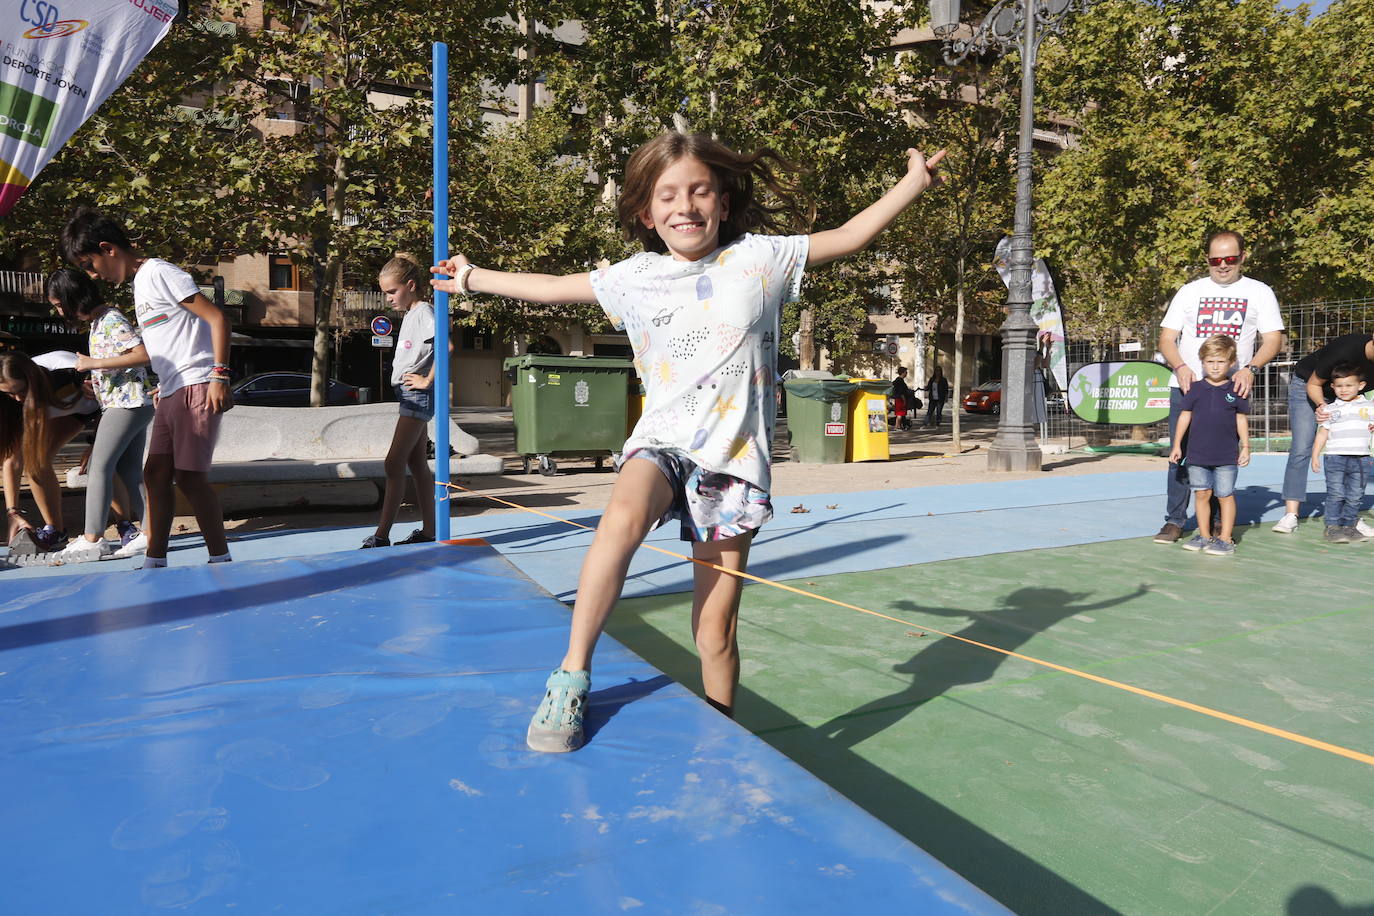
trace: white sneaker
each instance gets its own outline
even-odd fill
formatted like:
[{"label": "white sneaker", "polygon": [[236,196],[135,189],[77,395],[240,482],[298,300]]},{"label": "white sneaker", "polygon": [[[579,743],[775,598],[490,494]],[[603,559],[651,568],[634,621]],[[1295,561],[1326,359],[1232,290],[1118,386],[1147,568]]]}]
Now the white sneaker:
[{"label": "white sneaker", "polygon": [[97,561],[113,554],[115,546],[103,539],[93,542],[88,541],[83,537],[79,536],[72,539],[63,550],[47,554],[48,564],[54,566]]},{"label": "white sneaker", "polygon": [[1357,518],[1355,529],[1362,535],[1367,538],[1374,538],[1374,526],[1372,526],[1362,519]]},{"label": "white sneaker", "polygon": [[1273,526],[1272,531],[1279,533],[1290,534],[1294,532],[1298,526],[1298,517],[1293,513],[1287,513]]},{"label": "white sneaker", "polygon": [[127,558],[146,552],[147,546],[147,535],[141,532],[126,545],[113,551],[110,555],[113,558]]}]

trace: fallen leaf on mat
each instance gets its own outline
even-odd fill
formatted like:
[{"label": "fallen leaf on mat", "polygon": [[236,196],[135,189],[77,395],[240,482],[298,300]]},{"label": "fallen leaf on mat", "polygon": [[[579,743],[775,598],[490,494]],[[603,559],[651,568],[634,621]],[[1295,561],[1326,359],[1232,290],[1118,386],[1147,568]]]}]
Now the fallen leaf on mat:
[{"label": "fallen leaf on mat", "polygon": [[917,631],[912,631],[908,630],[910,631],[906,631],[906,635],[920,638],[924,637],[925,633]]},{"label": "fallen leaf on mat", "polygon": [[794,514],[799,514],[808,513],[812,510],[807,509],[804,504],[800,504],[789,510]]},{"label": "fallen leaf on mat", "polygon": [[836,505],[828,505],[825,507],[829,510],[834,510],[839,508],[838,504],[834,504]]}]

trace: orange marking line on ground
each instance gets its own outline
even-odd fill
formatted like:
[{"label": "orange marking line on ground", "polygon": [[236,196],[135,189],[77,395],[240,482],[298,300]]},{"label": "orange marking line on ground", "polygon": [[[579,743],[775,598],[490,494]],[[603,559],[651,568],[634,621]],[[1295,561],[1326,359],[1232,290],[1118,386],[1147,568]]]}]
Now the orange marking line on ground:
[{"label": "orange marking line on ground", "polygon": [[[727,568],[649,544],[642,544],[644,548],[732,575],[744,579],[925,631],[1064,673],[1136,694],[1148,698],[1373,766],[1374,756],[1187,701],[978,641],[905,620],[744,572]],[[469,489],[449,482],[448,487],[588,531],[595,531],[592,527]]]}]

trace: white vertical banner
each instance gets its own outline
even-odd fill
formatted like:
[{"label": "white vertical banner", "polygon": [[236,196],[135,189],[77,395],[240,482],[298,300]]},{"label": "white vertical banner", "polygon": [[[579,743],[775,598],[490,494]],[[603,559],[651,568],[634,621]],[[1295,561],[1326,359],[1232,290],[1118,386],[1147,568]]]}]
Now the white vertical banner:
[{"label": "white vertical banner", "polygon": [[177,0],[5,0],[0,17],[0,41],[4,50],[0,62],[0,219],[7,215],[35,177],[80,126],[128,76],[149,51],[167,34],[178,11]]},{"label": "white vertical banner", "polygon": [[[1043,259],[1036,258],[1033,263],[1031,316],[1038,326],[1037,343],[1048,333],[1051,343],[1049,354],[1049,371],[1061,392],[1067,390],[1068,381],[1066,340],[1065,327],[1061,308],[1052,278]],[[997,245],[994,257],[994,265],[1005,286],[1010,286],[1011,271],[1009,265],[1011,237],[1004,237]]]}]

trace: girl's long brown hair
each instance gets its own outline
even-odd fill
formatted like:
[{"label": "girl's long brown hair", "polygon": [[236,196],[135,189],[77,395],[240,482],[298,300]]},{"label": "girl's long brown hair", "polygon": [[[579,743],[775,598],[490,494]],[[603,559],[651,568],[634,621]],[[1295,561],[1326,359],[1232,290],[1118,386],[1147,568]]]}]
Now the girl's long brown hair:
[{"label": "girl's long brown hair", "polygon": [[[661,174],[675,162],[688,157],[696,158],[708,167],[715,176],[721,192],[728,196],[728,216],[721,224],[718,242],[720,246],[728,245],[745,233],[757,229],[775,230],[781,227],[781,214],[791,213],[809,223],[814,216],[814,205],[804,202],[799,187],[782,178],[780,173],[794,173],[800,170],[767,147],[745,155],[737,152],[709,136],[671,131],[661,134],[635,151],[626,166],[622,189],[617,205],[618,220],[628,237],[640,243],[646,251],[665,253],[667,247],[656,231],[645,226],[639,216],[648,210],[654,186]],[[760,185],[778,199],[778,204],[768,205],[758,195],[756,185]]]},{"label": "girl's long brown hair", "polygon": [[0,461],[21,455],[26,466],[31,471],[45,461],[48,430],[47,411],[49,407],[68,408],[81,397],[80,391],[65,401],[56,396],[46,370],[25,354],[17,352],[2,352],[0,356],[0,378],[10,382],[24,381],[27,389],[23,401],[19,402],[8,395],[0,395]]}]

